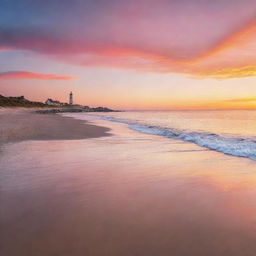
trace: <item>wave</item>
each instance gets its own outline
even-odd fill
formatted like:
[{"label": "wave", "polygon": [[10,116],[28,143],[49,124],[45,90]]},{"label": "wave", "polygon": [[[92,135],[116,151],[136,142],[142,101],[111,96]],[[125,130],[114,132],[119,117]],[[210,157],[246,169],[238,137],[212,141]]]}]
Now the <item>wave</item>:
[{"label": "wave", "polygon": [[130,129],[140,132],[148,134],[157,135],[169,138],[182,140],[184,141],[193,143],[206,148],[227,154],[239,157],[245,157],[256,161],[256,141],[252,139],[246,138],[234,138],[226,137],[216,134],[212,133],[200,132],[193,132],[174,129],[157,126],[151,126],[132,122],[122,119],[117,119],[119,118],[101,116],[100,118],[109,121],[123,123],[128,125]]}]

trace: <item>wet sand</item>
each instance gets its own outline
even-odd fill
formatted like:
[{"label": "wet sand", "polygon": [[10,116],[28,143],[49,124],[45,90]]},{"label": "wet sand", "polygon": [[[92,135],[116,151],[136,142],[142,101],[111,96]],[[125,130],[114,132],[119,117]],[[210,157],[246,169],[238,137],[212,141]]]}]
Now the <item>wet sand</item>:
[{"label": "wet sand", "polygon": [[32,111],[34,110],[18,109],[6,109],[2,108],[0,111],[0,145],[7,142],[16,142],[26,140],[72,140],[90,138],[94,138],[102,136],[109,136],[110,134],[108,128],[96,126],[91,124],[86,123],[86,121],[76,120],[72,118],[66,117],[61,116],[56,114],[37,114]]},{"label": "wet sand", "polygon": [[0,214],[1,255],[20,256],[135,256],[207,256],[256,256],[256,250],[256,171],[255,162],[247,159],[228,156],[220,153],[204,149],[189,143],[138,133],[127,129],[125,125],[103,121],[95,121],[96,126],[110,126],[113,136],[74,141],[61,140],[57,141],[28,141],[6,144],[0,156],[1,209]]}]

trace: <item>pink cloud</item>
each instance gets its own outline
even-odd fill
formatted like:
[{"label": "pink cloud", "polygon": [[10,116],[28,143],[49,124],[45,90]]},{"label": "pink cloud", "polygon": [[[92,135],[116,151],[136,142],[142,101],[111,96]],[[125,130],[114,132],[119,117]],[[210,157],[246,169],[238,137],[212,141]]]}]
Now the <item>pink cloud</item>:
[{"label": "pink cloud", "polygon": [[60,75],[52,74],[37,73],[24,71],[10,71],[6,72],[0,72],[0,80],[5,79],[29,79],[48,80],[67,80],[65,81],[77,79],[77,77],[71,76]]},{"label": "pink cloud", "polygon": [[[256,22],[254,17],[244,24],[236,27],[223,35],[216,38],[209,43],[203,42],[204,47],[200,44],[195,43],[207,32],[202,32],[188,37],[195,42],[191,43],[184,39],[184,32],[181,39],[175,39],[173,35],[156,42],[153,41],[154,37],[160,38],[164,35],[168,36],[168,33],[161,33],[161,35],[156,35],[150,33],[135,37],[130,36],[126,38],[121,32],[123,27],[122,26],[114,32],[109,30],[110,36],[104,40],[91,37],[85,40],[82,37],[73,39],[70,37],[64,39],[55,35],[45,33],[32,30],[16,31],[9,31],[8,37],[4,37],[0,43],[0,47],[12,49],[28,50],[46,55],[71,64],[85,66],[89,67],[100,66],[115,68],[131,69],[141,71],[188,74],[196,77],[224,79],[238,77],[254,76],[255,72],[248,72],[248,67],[255,67],[256,55],[254,50],[256,42]],[[43,78],[33,78],[36,79],[55,79],[70,80],[75,78],[61,78],[64,76],[57,76],[49,78]]]}]

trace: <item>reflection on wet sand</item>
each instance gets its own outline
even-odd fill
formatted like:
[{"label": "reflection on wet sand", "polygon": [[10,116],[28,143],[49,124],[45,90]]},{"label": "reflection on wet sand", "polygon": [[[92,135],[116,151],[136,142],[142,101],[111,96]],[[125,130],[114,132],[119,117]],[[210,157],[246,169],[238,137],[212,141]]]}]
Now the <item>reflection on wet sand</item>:
[{"label": "reflection on wet sand", "polygon": [[2,255],[20,256],[55,255],[94,255],[123,255],[162,255],[182,256],[187,255],[203,256],[222,255],[256,255],[256,210],[255,206],[256,186],[255,162],[247,159],[231,157],[212,151],[202,151],[195,145],[137,133],[128,130],[120,124],[112,124],[115,136],[76,141],[24,142],[7,146],[1,154],[1,225]]}]

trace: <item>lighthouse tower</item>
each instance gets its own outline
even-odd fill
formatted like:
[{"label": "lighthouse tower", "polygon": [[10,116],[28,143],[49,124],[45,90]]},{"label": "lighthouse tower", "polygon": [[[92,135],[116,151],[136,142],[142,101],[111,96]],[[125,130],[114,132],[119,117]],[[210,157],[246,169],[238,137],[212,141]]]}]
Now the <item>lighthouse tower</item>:
[{"label": "lighthouse tower", "polygon": [[69,104],[72,105],[73,103],[73,94],[74,93],[70,92],[69,97]]}]

